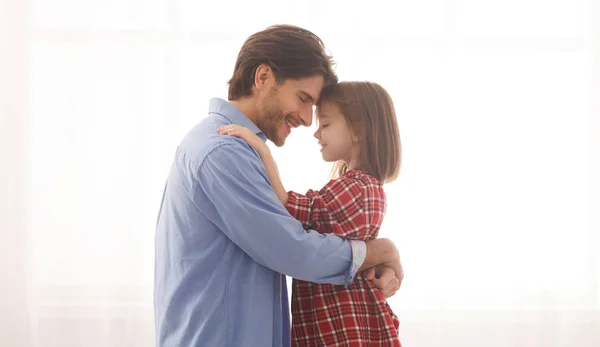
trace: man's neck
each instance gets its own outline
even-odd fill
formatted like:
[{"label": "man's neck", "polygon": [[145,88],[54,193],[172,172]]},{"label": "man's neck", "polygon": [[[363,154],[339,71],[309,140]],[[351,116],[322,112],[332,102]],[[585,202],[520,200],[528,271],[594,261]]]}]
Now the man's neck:
[{"label": "man's neck", "polygon": [[250,98],[243,98],[235,100],[228,101],[237,108],[244,114],[255,124],[257,124],[257,120],[258,110],[255,99]]}]

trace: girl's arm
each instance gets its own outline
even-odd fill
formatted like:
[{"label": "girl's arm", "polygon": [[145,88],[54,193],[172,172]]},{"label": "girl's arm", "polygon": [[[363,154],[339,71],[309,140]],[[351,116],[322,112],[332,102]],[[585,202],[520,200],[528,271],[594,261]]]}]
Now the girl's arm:
[{"label": "girl's arm", "polygon": [[264,164],[270,181],[279,199],[285,207],[287,203],[288,199],[288,195],[284,187],[280,177],[276,163],[269,149],[263,141],[264,146],[261,150],[257,150]]},{"label": "girl's arm", "polygon": [[331,181],[319,191],[310,190],[305,194],[299,194],[295,192],[289,192],[286,208],[294,218],[302,222],[305,227],[316,230],[322,233],[333,233],[346,239],[367,240],[376,238],[385,213],[386,205],[385,196],[380,185],[370,181],[363,181],[350,177],[341,177]]},{"label": "girl's arm", "polygon": [[241,138],[254,148],[259,154],[264,164],[270,181],[279,199],[285,207],[288,200],[288,195],[281,180],[276,163],[269,148],[263,140],[247,128],[245,127],[234,124],[229,124],[218,129],[219,134],[234,136]]}]

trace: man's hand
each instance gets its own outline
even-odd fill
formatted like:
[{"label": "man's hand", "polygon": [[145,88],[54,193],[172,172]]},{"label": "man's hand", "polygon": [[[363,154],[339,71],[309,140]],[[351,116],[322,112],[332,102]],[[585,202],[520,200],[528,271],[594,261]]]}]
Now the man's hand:
[{"label": "man's hand", "polygon": [[[393,295],[399,288],[402,282],[404,275],[403,269],[400,260],[399,252],[391,240],[382,238],[366,242],[367,250],[367,254],[364,262],[359,271],[370,269],[366,274],[367,279],[372,278],[376,287],[383,291],[386,297]],[[395,281],[390,278],[391,276],[395,277]]]},{"label": "man's hand", "polygon": [[365,272],[365,279],[372,281],[376,288],[382,291],[386,299],[394,295],[400,287],[402,281],[397,278],[394,270],[390,267],[379,265],[381,266],[374,267],[366,271]]}]

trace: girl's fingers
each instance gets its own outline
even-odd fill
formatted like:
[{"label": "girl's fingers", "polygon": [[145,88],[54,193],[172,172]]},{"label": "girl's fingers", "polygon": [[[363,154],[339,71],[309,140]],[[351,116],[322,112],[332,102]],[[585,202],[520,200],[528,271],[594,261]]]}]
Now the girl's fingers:
[{"label": "girl's fingers", "polygon": [[217,129],[217,133],[224,135],[238,136],[238,137],[242,135],[241,127],[238,126],[234,124],[233,124],[222,126]]},{"label": "girl's fingers", "polygon": [[233,125],[225,125],[227,126],[223,126],[219,128],[218,127],[218,131],[226,131],[237,130],[238,128],[237,126]]}]

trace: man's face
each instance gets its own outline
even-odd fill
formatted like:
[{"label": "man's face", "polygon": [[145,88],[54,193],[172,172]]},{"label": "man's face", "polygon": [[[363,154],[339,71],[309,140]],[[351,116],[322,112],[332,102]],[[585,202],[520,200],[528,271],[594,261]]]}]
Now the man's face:
[{"label": "man's face", "polygon": [[264,134],[270,140],[277,146],[283,146],[287,137],[293,128],[301,125],[306,126],[310,126],[312,122],[313,112],[313,108],[324,85],[324,79],[320,76],[298,79],[287,79],[282,84],[277,84],[273,77],[268,84],[263,93],[259,95],[258,106],[260,115],[257,120],[257,125]]}]

